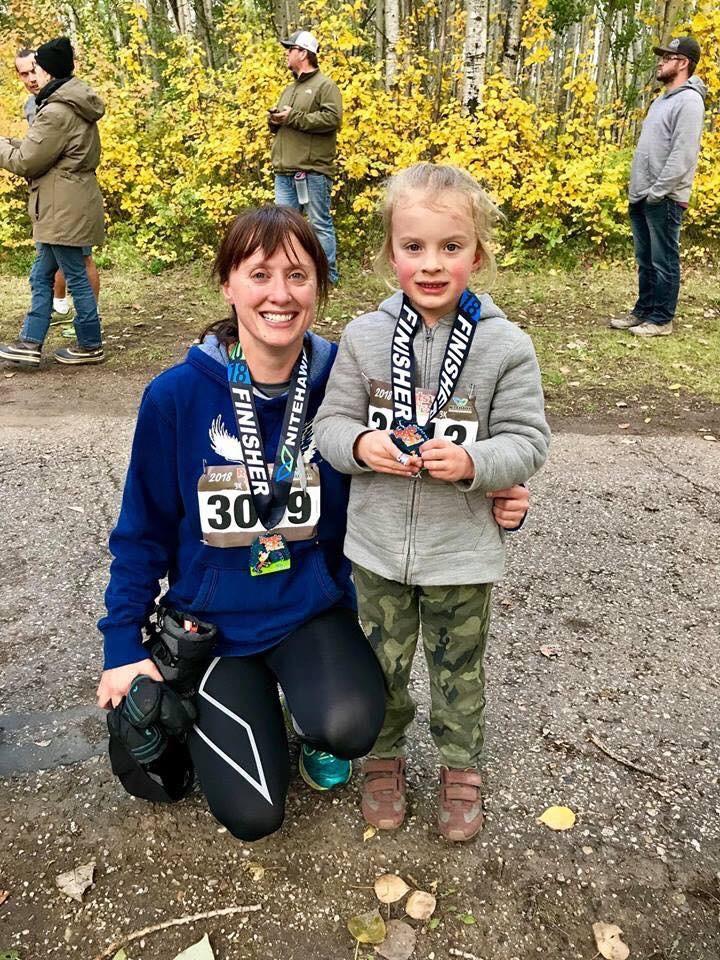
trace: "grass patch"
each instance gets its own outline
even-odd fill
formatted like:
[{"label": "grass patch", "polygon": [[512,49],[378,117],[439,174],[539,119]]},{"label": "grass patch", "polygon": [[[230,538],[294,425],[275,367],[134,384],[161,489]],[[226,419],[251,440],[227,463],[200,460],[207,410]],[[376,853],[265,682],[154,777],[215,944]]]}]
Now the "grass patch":
[{"label": "grass patch", "polygon": [[[568,271],[544,262],[532,267],[502,267],[492,292],[497,303],[532,336],[539,357],[550,412],[559,415],[590,415],[615,406],[616,400],[637,400],[639,396],[692,398],[704,404],[720,404],[720,287],[716,270],[692,266],[686,269],[675,335],[644,341],[625,332],[608,330],[607,319],[631,308],[635,295],[635,270],[629,262],[581,265]],[[150,374],[180,359],[203,326],[225,315],[225,304],[210,280],[210,264],[200,262],[151,275],[122,243],[112,245],[103,258],[101,305],[110,370]],[[385,283],[362,264],[343,265],[343,282],[332,292],[326,308],[318,319],[316,330],[332,339],[338,339],[348,320],[373,307],[390,293]],[[14,339],[29,301],[27,278],[0,273],[0,338]],[[51,327],[48,348],[69,342],[61,337],[61,327]]]}]

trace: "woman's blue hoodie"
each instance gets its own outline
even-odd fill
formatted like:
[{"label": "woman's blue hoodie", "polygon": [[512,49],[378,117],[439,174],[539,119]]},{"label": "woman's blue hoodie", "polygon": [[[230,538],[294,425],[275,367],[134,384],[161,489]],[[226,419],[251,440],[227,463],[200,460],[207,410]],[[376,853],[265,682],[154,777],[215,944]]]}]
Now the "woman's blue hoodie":
[{"label": "woman's blue hoodie", "polygon": [[[219,629],[218,655],[250,655],[271,647],[303,623],[337,603],[349,607],[356,605],[349,564],[343,554],[349,480],[321,460],[319,464],[321,480],[321,514],[315,539],[290,543],[291,570],[257,577],[249,576],[249,547],[218,548],[203,543],[196,485],[206,466],[231,462],[217,453],[217,437],[237,434],[228,385],[224,351],[211,336],[200,346],[191,347],[184,362],[162,373],[146,387],[139,411],[119,518],[108,544],[113,557],[106,597],[107,615],[98,624],[104,636],[105,670],[147,658],[140,631],[160,591],[160,581],[167,575],[170,586],[163,599],[169,605],[216,624]],[[338,347],[313,334],[308,334],[312,346],[308,422],[309,426],[321,402]],[[267,460],[273,462],[287,400],[287,394],[274,398],[255,398]]]}]

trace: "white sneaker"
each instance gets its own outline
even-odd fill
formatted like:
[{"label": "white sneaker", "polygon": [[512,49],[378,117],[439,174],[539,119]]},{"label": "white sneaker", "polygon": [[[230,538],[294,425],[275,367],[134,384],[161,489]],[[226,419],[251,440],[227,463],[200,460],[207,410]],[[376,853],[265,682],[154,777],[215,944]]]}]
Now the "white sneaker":
[{"label": "white sneaker", "polygon": [[53,312],[65,318],[70,312],[70,307],[67,296],[64,298],[53,298]]},{"label": "white sneaker", "polygon": [[645,322],[633,327],[630,331],[633,334],[643,337],[665,336],[673,334],[673,328],[672,321],[661,324]]}]

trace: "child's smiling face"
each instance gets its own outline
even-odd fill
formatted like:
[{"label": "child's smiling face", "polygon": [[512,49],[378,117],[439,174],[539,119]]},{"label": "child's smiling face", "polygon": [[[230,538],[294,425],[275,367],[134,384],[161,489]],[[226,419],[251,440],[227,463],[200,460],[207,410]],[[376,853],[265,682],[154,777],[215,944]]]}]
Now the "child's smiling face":
[{"label": "child's smiling face", "polygon": [[392,253],[391,262],[401,287],[428,322],[432,323],[455,310],[461,295],[468,285],[472,273],[482,265],[483,255],[478,244],[469,198],[458,191],[449,190],[434,198],[424,191],[409,191],[399,199],[392,212]]}]

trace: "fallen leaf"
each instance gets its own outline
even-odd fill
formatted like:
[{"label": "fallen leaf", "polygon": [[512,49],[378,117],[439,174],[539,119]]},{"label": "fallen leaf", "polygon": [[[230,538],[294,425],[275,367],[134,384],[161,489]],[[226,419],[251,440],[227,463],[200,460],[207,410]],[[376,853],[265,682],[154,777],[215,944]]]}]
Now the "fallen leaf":
[{"label": "fallen leaf", "polygon": [[375,952],[386,960],[407,960],[415,950],[416,942],[416,934],[414,929],[404,921],[396,920],[391,920],[387,923],[386,932],[386,937],[381,944],[375,947]]},{"label": "fallen leaf", "polygon": [[375,893],[379,901],[386,904],[395,903],[407,894],[410,888],[400,876],[388,874],[384,874],[375,881],[374,888]]},{"label": "fallen leaf", "polygon": [[630,954],[629,948],[621,939],[622,930],[616,925],[603,922],[595,922],[592,927],[598,950],[602,957],[606,960],[627,960]]},{"label": "fallen leaf", "polygon": [[561,648],[557,646],[551,645],[544,645],[539,648],[540,653],[544,656],[548,658],[556,658],[560,656],[561,652]]},{"label": "fallen leaf", "polygon": [[363,840],[364,842],[369,840],[376,835],[377,831],[374,826],[368,826],[365,830],[363,834]]},{"label": "fallen leaf", "polygon": [[259,882],[263,877],[265,873],[265,869],[261,864],[251,861],[246,864],[246,869],[250,875],[252,882]]},{"label": "fallen leaf", "polygon": [[405,907],[406,913],[412,918],[418,920],[428,920],[434,912],[436,907],[436,898],[431,893],[419,890],[416,890],[411,893],[406,902]]},{"label": "fallen leaf", "polygon": [[215,960],[215,956],[213,951],[207,934],[205,934],[201,941],[197,942],[175,957],[175,960]]},{"label": "fallen leaf", "polygon": [[0,890],[0,905],[2,905],[8,898],[10,894],[10,892],[6,890]]},{"label": "fallen leaf", "polygon": [[539,818],[537,822],[544,824],[554,831],[562,831],[570,829],[574,826],[576,819],[575,813],[570,808],[563,806],[553,806],[546,809]]},{"label": "fallen leaf", "polygon": [[56,879],[56,884],[62,893],[78,902],[82,902],[83,895],[91,885],[92,887],[95,868],[95,860],[84,865],[60,875]]},{"label": "fallen leaf", "polygon": [[377,908],[372,911],[352,917],[348,922],[348,928],[352,936],[361,943],[379,944],[385,939],[386,929],[385,923]]}]

